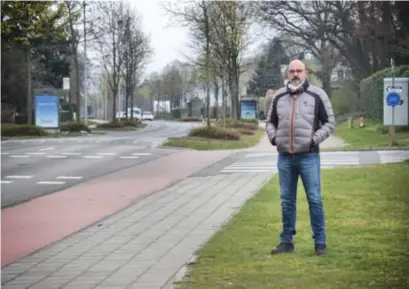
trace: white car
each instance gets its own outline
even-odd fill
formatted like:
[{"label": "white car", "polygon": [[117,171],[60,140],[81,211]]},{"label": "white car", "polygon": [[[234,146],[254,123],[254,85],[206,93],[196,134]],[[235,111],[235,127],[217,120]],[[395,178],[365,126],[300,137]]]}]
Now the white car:
[{"label": "white car", "polygon": [[154,117],[152,113],[153,112],[147,111],[143,111],[142,115],[142,119],[144,120],[148,120],[153,121]]}]

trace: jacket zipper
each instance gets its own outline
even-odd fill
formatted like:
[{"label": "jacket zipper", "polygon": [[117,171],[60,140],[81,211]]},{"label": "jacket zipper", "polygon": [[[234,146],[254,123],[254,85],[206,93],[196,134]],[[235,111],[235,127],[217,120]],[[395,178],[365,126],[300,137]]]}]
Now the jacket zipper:
[{"label": "jacket zipper", "polygon": [[295,107],[297,96],[298,95],[294,94],[292,100],[292,108],[290,124],[290,153],[294,153],[294,121],[295,111]]}]

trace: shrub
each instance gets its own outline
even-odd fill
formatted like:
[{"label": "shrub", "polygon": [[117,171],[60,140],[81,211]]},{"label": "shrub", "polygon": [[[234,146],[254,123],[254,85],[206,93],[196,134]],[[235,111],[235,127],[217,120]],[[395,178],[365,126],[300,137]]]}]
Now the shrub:
[{"label": "shrub", "polygon": [[240,135],[238,132],[231,130],[225,129],[218,127],[213,127],[213,126],[209,128],[206,126],[205,127],[201,127],[192,129],[189,134],[189,136],[194,137],[200,137],[212,139],[216,139],[235,140],[240,140]]},{"label": "shrub", "polygon": [[236,130],[236,131],[243,135],[255,135],[255,130],[252,130],[241,128],[237,129]]},{"label": "shrub", "polygon": [[141,126],[142,122],[138,119],[132,119],[134,120],[129,119],[125,119],[120,121],[125,127],[137,127]]},{"label": "shrub", "polygon": [[[225,119],[225,127],[230,128],[234,128],[236,129],[241,128],[251,130],[257,130],[258,128],[258,120],[249,119],[247,120],[242,119],[240,120],[235,120],[231,119],[227,118],[229,119]],[[216,125],[221,126],[223,125],[223,121],[222,120],[218,120],[217,122],[216,120]],[[254,122],[257,121],[256,123]]]},{"label": "shrub", "polygon": [[409,77],[409,65],[404,65],[395,68],[393,72],[391,68],[389,68],[378,71],[374,74],[362,80],[360,84],[360,106],[362,107],[363,111],[366,116],[377,120],[382,122],[383,116],[383,101],[384,97],[383,92],[383,79],[393,77]]},{"label": "shrub", "polygon": [[44,136],[48,135],[48,132],[42,128],[34,125],[29,125],[25,124],[21,125],[11,124],[2,124],[1,127],[1,135],[4,136]]},{"label": "shrub", "polygon": [[202,122],[202,119],[199,117],[186,117],[181,120],[184,122]]},{"label": "shrub", "polygon": [[242,118],[244,119],[240,119],[239,122],[253,124],[257,124],[257,125],[259,124],[259,120],[255,118]]},{"label": "shrub", "polygon": [[104,129],[117,129],[125,127],[124,123],[119,121],[115,122],[101,123],[97,125],[97,128]]},{"label": "shrub", "polygon": [[88,126],[83,123],[73,122],[66,122],[68,123],[63,123],[60,125],[60,129],[61,131],[70,132],[79,132],[83,131],[90,132],[91,130]]}]

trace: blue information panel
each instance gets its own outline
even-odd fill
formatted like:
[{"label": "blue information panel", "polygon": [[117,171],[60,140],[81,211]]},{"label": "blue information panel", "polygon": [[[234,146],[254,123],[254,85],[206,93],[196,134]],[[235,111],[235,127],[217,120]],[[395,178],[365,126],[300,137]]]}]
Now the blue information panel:
[{"label": "blue information panel", "polygon": [[54,129],[59,128],[59,97],[54,95],[40,95],[35,97],[35,124],[40,127],[45,128]]},{"label": "blue information panel", "polygon": [[240,102],[240,106],[241,110],[240,112],[241,118],[257,118],[257,101],[247,101],[243,100]]},{"label": "blue information panel", "polygon": [[388,107],[389,106],[394,106],[401,105],[401,101],[400,96],[397,92],[389,92],[386,99]]}]

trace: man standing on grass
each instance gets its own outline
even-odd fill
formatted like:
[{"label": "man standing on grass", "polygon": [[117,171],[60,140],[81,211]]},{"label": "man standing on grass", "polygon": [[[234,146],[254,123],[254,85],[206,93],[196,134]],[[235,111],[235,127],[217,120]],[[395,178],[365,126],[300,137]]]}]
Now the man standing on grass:
[{"label": "man standing on grass", "polygon": [[275,254],[294,251],[293,237],[296,233],[296,214],[297,184],[300,175],[306,193],[309,207],[310,219],[315,245],[315,251],[319,256],[327,252],[324,211],[321,196],[320,161],[319,145],[335,131],[335,121],[331,103],[326,93],[320,88],[309,84],[306,78],[307,74],[306,68],[303,62],[299,60],[294,60],[288,66],[288,81],[285,86],[276,91],[267,116],[266,125],[266,132],[272,145],[277,147],[278,155],[278,170],[282,211],[282,231],[280,235],[280,244],[272,250],[271,254]]}]

